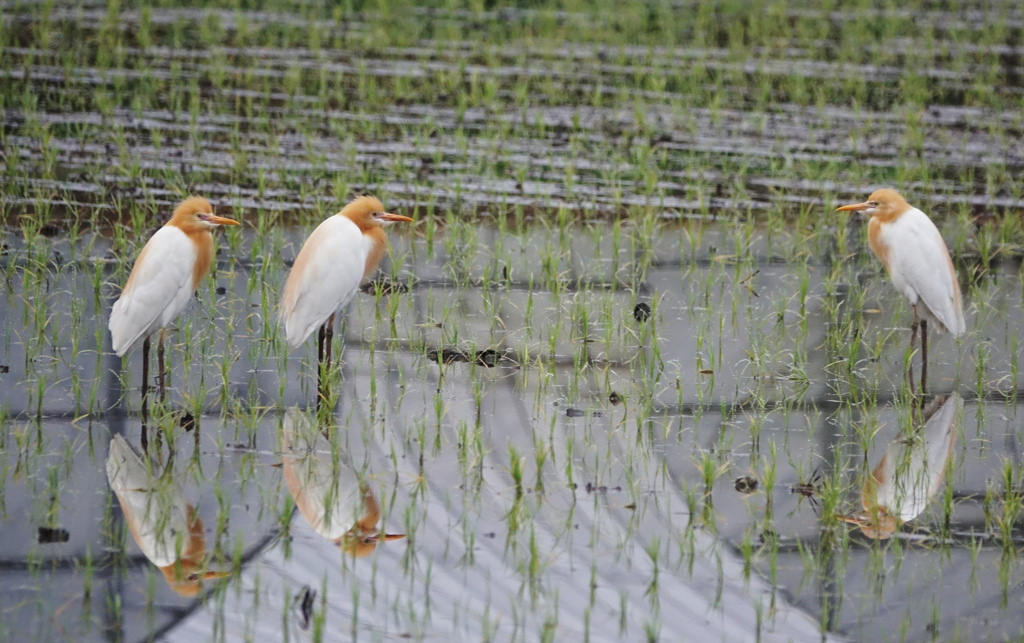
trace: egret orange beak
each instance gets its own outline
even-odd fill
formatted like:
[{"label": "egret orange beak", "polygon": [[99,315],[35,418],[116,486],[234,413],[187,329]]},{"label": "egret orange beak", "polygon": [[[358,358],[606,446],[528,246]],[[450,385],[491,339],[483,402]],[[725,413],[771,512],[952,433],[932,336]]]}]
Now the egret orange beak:
[{"label": "egret orange beak", "polygon": [[842,206],[836,209],[836,211],[859,211],[871,208],[872,207],[867,201],[862,203],[852,204]]},{"label": "egret orange beak", "polygon": [[415,220],[406,216],[395,214],[385,212],[379,216],[379,219],[386,221],[393,222],[412,222]]},{"label": "egret orange beak", "polygon": [[377,535],[367,538],[373,542],[378,542],[382,539],[385,541],[398,540],[406,537],[406,534],[377,534]]},{"label": "egret orange beak", "polygon": [[210,215],[208,219],[206,219],[207,222],[219,225],[240,225],[239,222],[225,217],[221,217],[216,215]]},{"label": "egret orange beak", "polygon": [[232,571],[206,571],[203,576],[204,580],[210,580],[228,577],[231,575]]},{"label": "egret orange beak", "polygon": [[892,516],[881,511],[877,517],[862,514],[846,516],[842,515],[835,516],[841,520],[855,525],[859,528],[863,536],[871,539],[880,540],[885,540],[891,538],[896,531],[899,525],[899,521]]},{"label": "egret orange beak", "polygon": [[174,565],[159,568],[163,573],[171,589],[180,595],[190,597],[197,596],[202,586],[202,581],[211,580],[227,577],[231,575],[231,571],[216,571],[210,570],[202,572],[195,572],[190,574],[185,578],[179,579],[175,577]]}]

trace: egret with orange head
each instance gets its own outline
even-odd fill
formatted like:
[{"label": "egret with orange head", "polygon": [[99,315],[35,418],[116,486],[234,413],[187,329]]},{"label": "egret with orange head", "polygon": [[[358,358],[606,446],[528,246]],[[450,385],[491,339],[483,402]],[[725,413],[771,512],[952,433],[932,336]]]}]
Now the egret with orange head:
[{"label": "egret with orange head", "polygon": [[289,346],[293,349],[302,344],[314,330],[318,328],[318,405],[326,396],[325,376],[330,370],[334,317],[351,301],[362,281],[376,269],[386,248],[387,236],[383,227],[398,222],[412,222],[412,218],[386,212],[380,200],[371,196],[361,196],[353,200],[338,213],[322,222],[309,236],[298,253],[285,285],[281,306],[281,318]]},{"label": "egret with orange head", "polygon": [[[121,357],[141,340],[143,344],[142,412],[144,424],[147,416],[148,368],[151,335],[169,326],[187,305],[202,280],[209,272],[214,256],[212,230],[222,225],[240,225],[237,221],[215,215],[210,201],[193,195],[180,203],[169,221],[152,236],[141,252],[118,299],[113,306],[108,323],[114,352]],[[162,397],[166,385],[164,362],[163,341],[158,341],[158,375]]]},{"label": "egret with orange head", "polygon": [[[920,210],[909,205],[899,193],[891,189],[880,189],[872,193],[866,202],[841,206],[836,211],[857,211],[870,216],[868,231],[869,246],[875,255],[885,266],[895,288],[906,297],[912,307],[911,346],[913,351],[920,326],[922,355],[921,392],[925,393],[927,373],[927,339],[928,321],[933,321],[939,331],[949,331],[955,338],[964,334],[966,328],[959,286],[949,252],[937,228],[927,215]],[[914,388],[911,369],[908,374],[912,392]]]}]

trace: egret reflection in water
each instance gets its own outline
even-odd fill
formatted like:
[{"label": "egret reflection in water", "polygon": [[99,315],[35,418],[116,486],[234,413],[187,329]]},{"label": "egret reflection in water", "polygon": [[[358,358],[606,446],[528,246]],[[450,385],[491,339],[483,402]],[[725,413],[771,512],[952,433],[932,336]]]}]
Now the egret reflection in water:
[{"label": "egret reflection in water", "polygon": [[899,435],[889,443],[881,459],[864,481],[861,490],[862,512],[841,518],[859,526],[863,534],[869,538],[884,539],[892,537],[899,525],[920,515],[941,486],[956,443],[956,427],[963,401],[956,392],[946,396],[936,397],[924,412],[924,425],[908,436]]},{"label": "egret reflection in water", "polygon": [[157,464],[151,456],[141,457],[122,436],[116,433],[111,441],[106,466],[109,483],[119,502],[132,537],[146,558],[159,568],[171,589],[183,596],[196,596],[204,581],[228,576],[230,572],[208,570],[204,525],[194,506],[188,502],[181,484],[175,479],[173,464],[168,464],[161,475],[156,474]]},{"label": "egret reflection in water", "polygon": [[345,452],[332,444],[324,432],[303,412],[295,408],[287,410],[282,434],[284,455],[282,461],[284,479],[301,514],[318,534],[332,541],[347,554],[357,557],[366,556],[383,542],[405,538],[405,534],[386,534],[376,527],[381,519],[380,507],[368,482],[360,475]]}]

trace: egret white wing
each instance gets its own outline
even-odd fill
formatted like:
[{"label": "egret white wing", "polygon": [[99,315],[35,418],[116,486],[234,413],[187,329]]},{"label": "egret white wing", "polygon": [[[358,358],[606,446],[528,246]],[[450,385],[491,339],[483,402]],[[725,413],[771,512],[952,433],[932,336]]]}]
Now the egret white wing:
[{"label": "egret white wing", "polygon": [[142,459],[120,434],[115,434],[110,443],[106,467],[109,484],[116,493],[132,490],[141,490],[148,487],[150,476]]},{"label": "egret white wing", "polygon": [[184,491],[177,482],[162,479],[149,470],[143,460],[119,434],[111,440],[106,466],[109,484],[117,497],[134,540],[145,556],[157,566],[162,567],[173,564],[179,559],[189,536],[189,522],[190,508],[185,498]]},{"label": "egret white wing", "polygon": [[921,211],[913,208],[887,227],[886,244],[889,248],[889,269],[894,285],[913,303],[921,302],[929,313],[954,335],[959,336],[966,330],[959,289],[947,247],[934,223]]},{"label": "egret white wing", "polygon": [[955,392],[946,401],[926,422],[919,435],[909,439],[901,436],[894,439],[888,444],[885,455],[879,465],[877,479],[884,481],[877,486],[877,504],[887,508],[902,521],[908,521],[918,516],[926,507],[941,486],[947,463],[952,454],[955,441],[955,422],[962,405],[962,400]]},{"label": "egret white wing", "polygon": [[876,491],[876,500],[878,505],[887,509],[889,513],[903,521],[911,520],[923,511],[928,502],[930,485],[927,477],[925,445],[917,440],[908,442],[900,438],[896,438],[889,443],[878,469],[882,475]]},{"label": "egret white wing", "polygon": [[316,532],[330,540],[338,540],[354,527],[365,511],[365,505],[358,475],[346,457],[333,458],[331,443],[322,434],[317,427],[298,411],[289,410],[285,416],[283,433],[284,449],[282,461],[283,477],[301,514]]},{"label": "egret white wing", "polygon": [[923,430],[927,454],[927,467],[930,479],[929,496],[934,496],[937,492],[942,483],[946,469],[947,463],[952,455],[956,441],[956,421],[962,406],[962,399],[955,391],[927,421]]},{"label": "egret white wing", "polygon": [[336,215],[328,218],[318,226],[305,242],[298,255],[286,283],[282,303],[281,316],[289,345],[293,348],[298,346],[334,313],[345,306],[357,292],[365,270],[368,247],[359,228],[348,218]]},{"label": "egret white wing", "polygon": [[122,355],[136,343],[158,329],[170,325],[187,305],[194,291],[193,274],[198,252],[196,246],[183,231],[173,226],[164,226],[147,242],[135,264],[123,291],[113,306],[108,325],[112,338],[113,349],[118,356]]}]

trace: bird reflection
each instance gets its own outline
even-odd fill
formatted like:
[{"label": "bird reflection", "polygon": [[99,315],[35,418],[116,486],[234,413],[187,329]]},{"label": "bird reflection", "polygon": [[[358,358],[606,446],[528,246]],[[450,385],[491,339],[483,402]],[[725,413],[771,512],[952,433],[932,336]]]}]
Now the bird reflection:
[{"label": "bird reflection", "polygon": [[955,393],[948,396],[936,398],[924,412],[924,427],[909,439],[897,437],[889,443],[881,459],[862,486],[861,499],[863,511],[852,516],[840,516],[843,520],[858,525],[865,536],[877,539],[890,538],[901,523],[911,520],[923,512],[929,501],[937,492],[942,483],[947,464],[951,458],[956,436],[955,424],[962,406],[962,398]]},{"label": "bird reflection", "polygon": [[186,501],[183,487],[171,476],[173,469],[168,465],[164,475],[155,475],[153,459],[144,460],[121,435],[115,435],[111,441],[106,466],[109,483],[119,502],[133,538],[147,559],[159,568],[171,589],[183,596],[196,596],[201,589],[202,581],[228,576],[230,572],[206,570],[206,548],[204,526],[194,507]]},{"label": "bird reflection", "polygon": [[285,414],[283,436],[284,455],[282,464],[284,479],[300,512],[317,533],[332,541],[347,554],[357,557],[366,556],[384,542],[404,538],[405,534],[385,534],[376,527],[381,517],[379,505],[370,487],[358,474],[346,455],[332,450],[331,443],[306,415],[297,409],[291,409]]}]

